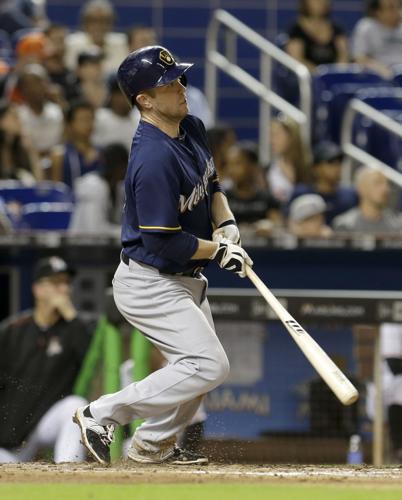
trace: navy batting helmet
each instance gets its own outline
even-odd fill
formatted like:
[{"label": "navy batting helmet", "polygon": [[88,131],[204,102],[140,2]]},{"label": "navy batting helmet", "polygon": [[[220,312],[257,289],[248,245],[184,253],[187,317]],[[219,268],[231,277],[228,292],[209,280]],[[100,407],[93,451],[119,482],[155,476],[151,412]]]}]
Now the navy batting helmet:
[{"label": "navy batting helmet", "polygon": [[121,89],[131,103],[135,104],[136,97],[141,91],[165,85],[183,76],[184,74],[193,64],[187,63],[178,63],[167,49],[161,46],[149,46],[137,50],[128,55],[125,60],[121,63],[117,73],[117,78]]}]

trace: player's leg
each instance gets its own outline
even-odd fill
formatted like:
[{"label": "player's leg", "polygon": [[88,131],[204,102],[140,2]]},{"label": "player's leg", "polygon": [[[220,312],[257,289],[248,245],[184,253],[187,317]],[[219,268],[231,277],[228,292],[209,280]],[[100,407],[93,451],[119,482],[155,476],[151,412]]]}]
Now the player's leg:
[{"label": "player's leg", "polygon": [[74,395],[70,395],[57,402],[48,410],[39,423],[36,430],[37,439],[41,447],[52,447],[54,450],[54,463],[69,462],[80,462],[85,460],[86,451],[80,442],[80,430],[72,421],[71,416],[77,408],[88,403],[84,398]]},{"label": "player's leg", "polygon": [[[148,419],[137,430],[133,438],[132,447],[128,454],[129,458],[141,460],[141,453],[144,449],[156,454],[155,459],[158,460],[158,453],[162,447],[167,449],[171,448],[172,441],[175,442],[177,435],[183,431],[185,427],[189,424],[200,407],[204,394],[160,415],[155,416]],[[208,301],[204,299],[206,288],[205,286],[203,293],[199,299],[201,303],[199,308],[211,328],[215,331],[213,320]],[[165,446],[161,446],[163,442]]]},{"label": "player's leg", "polygon": [[[120,311],[130,323],[139,328],[162,353],[168,361],[168,365],[139,382],[132,384],[115,394],[105,395],[90,405],[88,416],[79,416],[80,424],[82,428],[91,426],[94,433],[101,432],[100,426],[116,423],[125,424],[137,418],[145,419],[162,415],[204,394],[218,385],[226,378],[229,368],[227,358],[214,330],[200,308],[205,292],[205,282],[201,280],[160,275],[155,269],[139,266],[131,268],[122,264],[118,269],[114,282],[115,301]],[[155,435],[154,443],[160,442],[159,436]],[[103,441],[103,437],[96,442]]]}]

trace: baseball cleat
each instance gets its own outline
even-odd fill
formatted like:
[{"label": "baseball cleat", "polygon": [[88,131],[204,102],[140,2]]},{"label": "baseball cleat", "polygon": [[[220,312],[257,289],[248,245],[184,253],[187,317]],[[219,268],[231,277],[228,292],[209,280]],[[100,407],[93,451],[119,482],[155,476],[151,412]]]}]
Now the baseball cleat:
[{"label": "baseball cleat", "polygon": [[150,464],[158,464],[183,465],[204,465],[208,464],[208,458],[202,455],[176,447],[167,452],[151,453],[132,447],[128,453],[128,457],[132,460],[136,462]]},{"label": "baseball cleat", "polygon": [[96,422],[91,413],[88,405],[77,409],[73,417],[73,422],[80,426],[82,438],[82,443],[96,460],[100,463],[106,465],[110,465],[110,445],[113,441],[114,425],[102,426]]}]

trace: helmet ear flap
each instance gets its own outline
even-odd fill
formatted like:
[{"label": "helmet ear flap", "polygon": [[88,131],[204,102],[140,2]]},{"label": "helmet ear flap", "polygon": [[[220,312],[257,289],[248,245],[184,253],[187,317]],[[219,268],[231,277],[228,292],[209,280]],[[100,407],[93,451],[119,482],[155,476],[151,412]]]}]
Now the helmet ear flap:
[{"label": "helmet ear flap", "polygon": [[179,78],[179,82],[185,87],[187,87],[188,81],[188,80],[185,74],[183,73]]}]

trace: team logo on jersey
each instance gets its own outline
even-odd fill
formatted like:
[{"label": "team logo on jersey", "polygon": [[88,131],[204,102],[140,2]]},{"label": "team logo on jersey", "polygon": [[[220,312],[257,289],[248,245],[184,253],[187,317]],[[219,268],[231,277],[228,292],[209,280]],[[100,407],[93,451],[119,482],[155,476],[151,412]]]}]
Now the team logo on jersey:
[{"label": "team logo on jersey", "polygon": [[51,357],[59,354],[63,352],[63,348],[61,344],[59,339],[56,337],[52,337],[49,342],[46,352],[47,356]]},{"label": "team logo on jersey", "polygon": [[161,61],[168,65],[172,65],[176,62],[175,61],[172,55],[166,50],[161,50],[159,54],[159,57]]},{"label": "team logo on jersey", "polygon": [[208,194],[208,186],[209,178],[213,176],[215,171],[213,159],[211,158],[208,160],[206,160],[206,168],[201,181],[195,186],[191,193],[187,198],[183,195],[180,195],[179,206],[180,212],[183,213],[187,210],[192,211],[194,207],[196,207],[200,201],[204,199],[206,194]]}]

